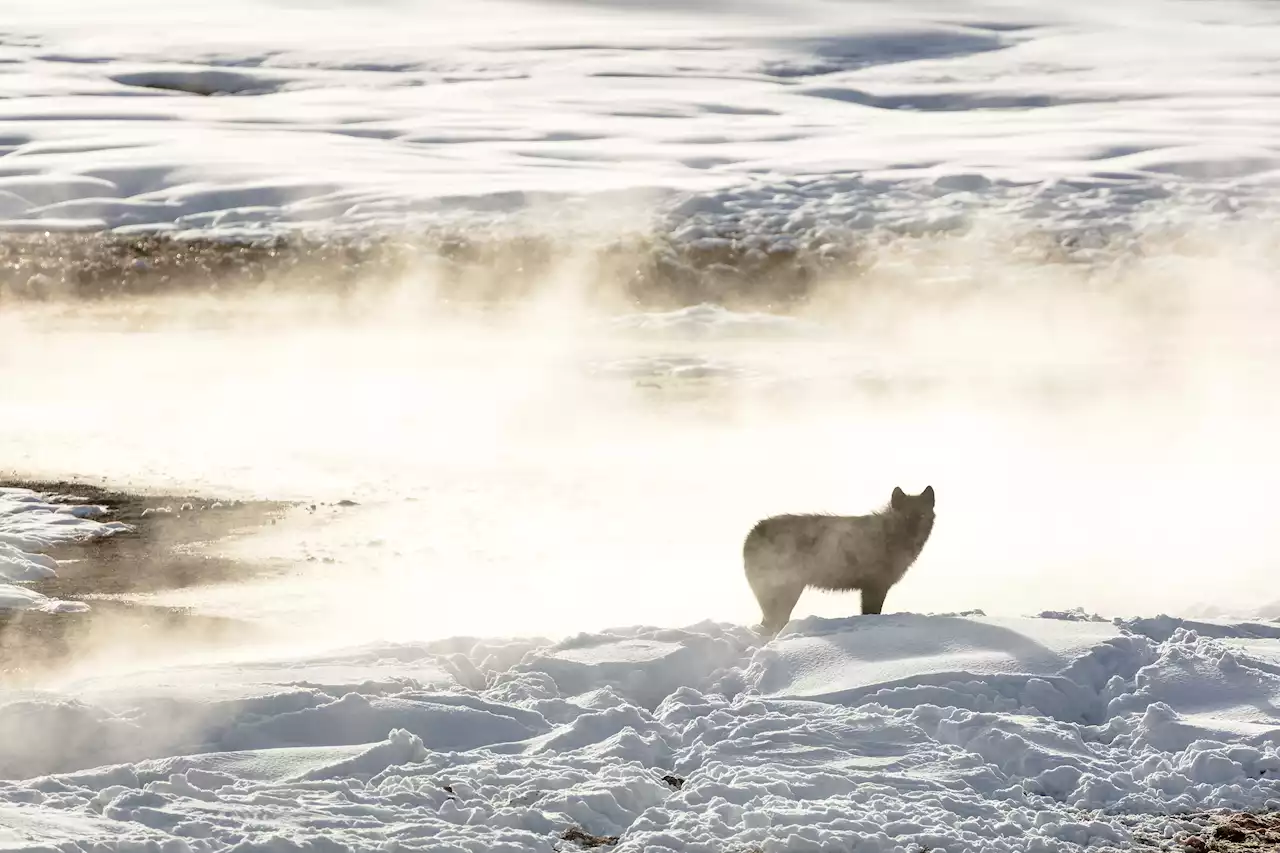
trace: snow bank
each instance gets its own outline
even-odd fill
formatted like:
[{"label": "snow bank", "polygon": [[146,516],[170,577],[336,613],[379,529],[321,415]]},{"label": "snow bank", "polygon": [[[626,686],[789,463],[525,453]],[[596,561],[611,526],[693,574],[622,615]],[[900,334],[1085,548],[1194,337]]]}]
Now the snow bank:
[{"label": "snow bank", "polygon": [[1260,637],[1262,625],[1220,625],[1207,637],[1185,622],[1166,632],[1160,620],[903,615],[797,622],[769,645],[743,627],[706,623],[679,630],[631,627],[557,642],[459,640],[368,647],[344,653],[88,678],[46,692],[5,696],[0,710],[0,815],[11,847],[74,843],[75,849],[124,850],[149,841],[176,850],[408,847],[435,850],[557,850],[568,828],[619,838],[616,850],[900,850],[1059,851],[1131,847],[1138,835],[1173,831],[1159,818],[1203,809],[1280,807],[1280,721],[1269,711],[1280,698],[1274,660],[1280,653],[1280,630]]},{"label": "snow bank", "polygon": [[54,599],[15,585],[56,576],[57,561],[42,553],[55,545],[110,536],[129,527],[121,522],[102,522],[94,520],[108,512],[103,506],[50,501],[54,496],[40,494],[27,489],[0,487],[0,610],[21,610],[36,609],[51,612],[68,612],[88,610],[85,604]]}]

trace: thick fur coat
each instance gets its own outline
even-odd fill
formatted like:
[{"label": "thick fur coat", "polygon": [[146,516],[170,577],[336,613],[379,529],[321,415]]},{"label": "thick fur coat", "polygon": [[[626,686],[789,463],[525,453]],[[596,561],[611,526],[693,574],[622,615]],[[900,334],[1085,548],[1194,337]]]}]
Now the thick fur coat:
[{"label": "thick fur coat", "polygon": [[872,514],[860,516],[798,515],[775,515],[756,523],[746,538],[743,548],[745,574],[763,613],[763,631],[773,636],[785,626],[805,587],[829,590],[861,590],[863,614],[880,614],[888,590],[899,582],[919,556],[934,526],[935,493],[931,485],[918,495],[909,495],[896,487],[887,506]]}]

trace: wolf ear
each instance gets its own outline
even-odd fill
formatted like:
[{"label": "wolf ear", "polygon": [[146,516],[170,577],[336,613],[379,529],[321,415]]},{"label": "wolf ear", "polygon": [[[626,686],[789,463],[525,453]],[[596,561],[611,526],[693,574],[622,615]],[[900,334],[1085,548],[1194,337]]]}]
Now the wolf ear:
[{"label": "wolf ear", "polygon": [[935,504],[935,493],[933,487],[930,485],[925,488],[925,490],[921,493],[921,497],[925,498],[931,506]]},{"label": "wolf ear", "polygon": [[895,486],[895,487],[891,495],[891,499],[890,503],[892,507],[896,509],[901,507],[906,501],[906,495],[900,487]]}]

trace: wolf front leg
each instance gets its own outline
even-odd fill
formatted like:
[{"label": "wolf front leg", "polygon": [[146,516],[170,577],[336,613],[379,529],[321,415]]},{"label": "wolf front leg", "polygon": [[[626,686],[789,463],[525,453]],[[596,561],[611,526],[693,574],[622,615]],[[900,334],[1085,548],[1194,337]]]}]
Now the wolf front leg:
[{"label": "wolf front leg", "polygon": [[861,593],[862,615],[876,615],[881,614],[885,598],[889,589],[888,585],[863,586]]}]

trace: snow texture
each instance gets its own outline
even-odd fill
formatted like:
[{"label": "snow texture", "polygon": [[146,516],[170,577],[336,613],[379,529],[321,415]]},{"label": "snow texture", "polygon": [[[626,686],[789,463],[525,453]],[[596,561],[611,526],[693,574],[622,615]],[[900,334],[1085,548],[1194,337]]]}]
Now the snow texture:
[{"label": "snow texture", "polygon": [[0,711],[0,838],[6,849],[163,850],[556,850],[567,828],[619,838],[617,850],[1035,850],[1130,849],[1136,833],[1161,833],[1161,817],[1214,808],[1280,807],[1280,724],[1273,709],[1280,698],[1280,625],[1158,619],[1105,621],[1064,614],[1020,618],[903,615],[796,621],[769,645],[745,628],[707,622],[680,630],[636,627],[551,641],[458,639],[425,644],[376,645],[310,657],[289,656],[81,678],[44,691],[5,694]]},{"label": "snow texture", "polygon": [[1280,171],[1276,122],[1279,13],[1272,4],[1237,1],[1210,4],[1154,0],[1119,9],[1096,4],[887,2],[590,3],[508,0],[306,5],[229,0],[213,16],[197,6],[136,0],[104,7],[79,0],[57,0],[7,10],[0,57],[6,97],[0,103],[0,225],[11,230],[110,229],[253,233],[282,228],[349,228],[462,215],[488,221],[525,213],[534,221],[608,223],[660,211],[682,224],[682,237],[712,242],[755,232],[780,242],[825,244],[828,230],[886,225],[914,229],[948,228],[983,205],[1076,226],[1143,217],[1168,200],[1194,201],[1225,216],[1258,195],[1270,197]]},{"label": "snow texture", "polygon": [[37,609],[49,612],[71,612],[87,610],[89,605],[55,599],[16,585],[56,576],[58,561],[42,553],[55,545],[110,536],[129,527],[121,522],[103,522],[94,520],[108,512],[103,506],[50,501],[54,496],[40,494],[29,489],[0,487],[0,611]]}]

